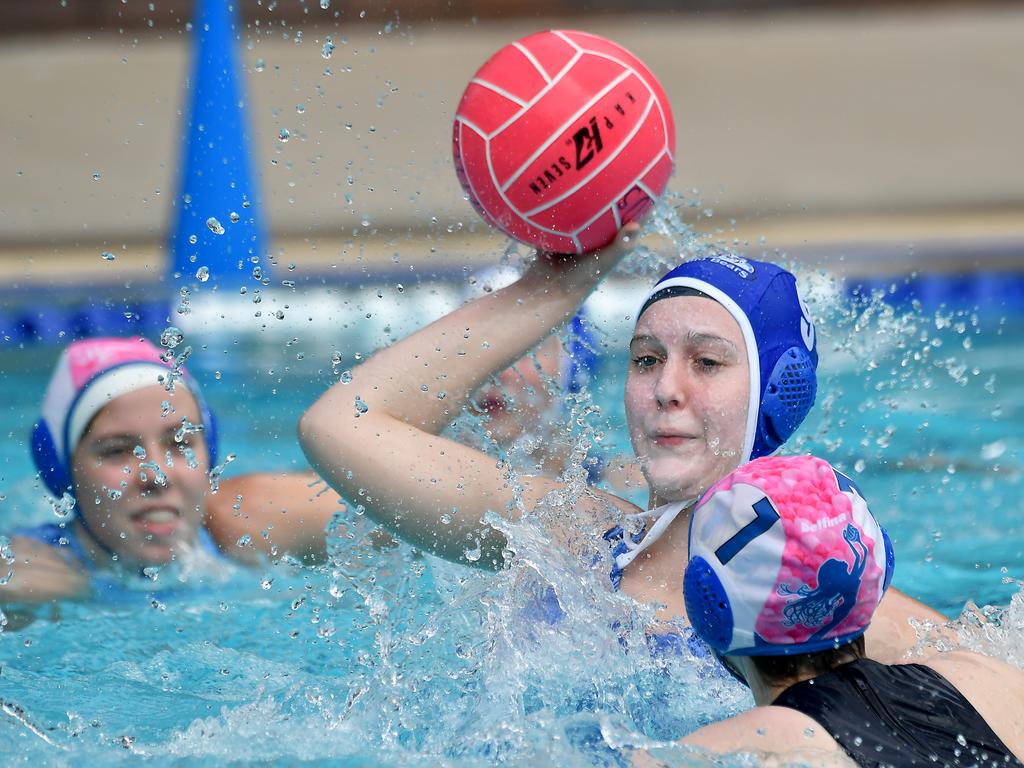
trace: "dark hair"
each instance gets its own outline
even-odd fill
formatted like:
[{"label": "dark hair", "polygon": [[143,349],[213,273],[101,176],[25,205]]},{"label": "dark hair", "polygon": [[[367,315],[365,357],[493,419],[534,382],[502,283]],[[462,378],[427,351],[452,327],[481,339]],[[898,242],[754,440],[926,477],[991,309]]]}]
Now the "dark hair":
[{"label": "dark hair", "polygon": [[751,660],[755,668],[769,684],[777,685],[786,683],[798,677],[815,677],[830,671],[840,665],[866,656],[864,635],[862,634],[855,639],[843,645],[818,652],[788,655],[773,655],[751,656]]}]

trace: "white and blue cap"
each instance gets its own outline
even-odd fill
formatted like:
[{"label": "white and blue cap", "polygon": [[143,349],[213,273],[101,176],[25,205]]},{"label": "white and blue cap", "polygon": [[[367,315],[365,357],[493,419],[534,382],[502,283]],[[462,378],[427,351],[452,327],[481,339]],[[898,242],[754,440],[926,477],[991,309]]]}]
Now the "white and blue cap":
[{"label": "white and blue cap", "polygon": [[718,301],[740,325],[746,346],[750,373],[750,396],[742,461],[772,454],[794,433],[809,412],[815,400],[817,355],[815,328],[808,309],[800,297],[795,278],[790,272],[774,264],[740,257],[724,251],[706,257],[685,262],[664,275],[645,297],[637,318],[658,300],[679,296],[702,295]]},{"label": "white and blue cap", "polygon": [[[31,438],[33,460],[46,487],[57,497],[69,492],[73,497],[72,456],[76,446],[97,413],[114,399],[143,388],[159,385],[170,391],[172,364],[159,347],[142,338],[93,337],[72,342],[61,353],[46,390],[39,419],[33,426]],[[188,390],[196,400],[200,411],[203,435],[207,445],[211,466],[216,463],[218,442],[216,424],[196,382],[183,368],[179,368],[177,384]]]}]

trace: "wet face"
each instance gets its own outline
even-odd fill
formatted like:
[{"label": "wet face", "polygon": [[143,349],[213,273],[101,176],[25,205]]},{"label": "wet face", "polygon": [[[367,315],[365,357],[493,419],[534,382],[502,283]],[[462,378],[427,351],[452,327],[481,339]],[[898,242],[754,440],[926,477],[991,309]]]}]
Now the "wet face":
[{"label": "wet face", "polygon": [[720,304],[709,298],[690,296],[661,299],[649,307],[640,318],[630,344],[630,363],[625,392],[625,408],[632,444],[651,489],[654,505],[692,499],[741,463],[749,396],[750,379],[746,347],[740,326]]},{"label": "wet face", "polygon": [[[94,537],[102,546],[118,554],[125,565],[157,565],[167,563],[186,548],[193,546],[202,521],[208,482],[209,459],[205,442],[199,434],[186,435],[181,443],[174,440],[184,418],[194,425],[202,422],[195,398],[182,386],[172,394],[157,384],[116,398],[101,409],[93,419],[72,455],[72,474],[79,506],[88,528],[86,535]],[[173,410],[162,417],[164,400],[170,403]],[[188,448],[194,453],[194,467],[189,466]],[[104,561],[107,556],[99,552],[97,560]]]},{"label": "wet face", "polygon": [[486,417],[486,427],[492,439],[502,446],[509,446],[526,431],[535,428],[547,414],[553,402],[553,396],[544,380],[557,380],[561,361],[562,349],[558,338],[553,336],[544,341],[535,354],[526,356],[496,377],[496,381],[482,388],[473,399],[475,410]]}]

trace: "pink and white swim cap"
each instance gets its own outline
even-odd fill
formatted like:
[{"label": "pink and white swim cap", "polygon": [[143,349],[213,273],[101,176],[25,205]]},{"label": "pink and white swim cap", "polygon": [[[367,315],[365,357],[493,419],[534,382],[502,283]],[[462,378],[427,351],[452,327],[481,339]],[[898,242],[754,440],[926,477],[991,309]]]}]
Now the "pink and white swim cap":
[{"label": "pink and white swim cap", "polygon": [[[33,458],[47,487],[57,496],[71,490],[71,455],[93,418],[105,405],[118,397],[149,386],[166,384],[173,368],[163,357],[160,349],[146,339],[97,337],[72,342],[62,353],[56,365],[45,394],[40,418],[33,428],[32,440]],[[216,442],[212,418],[194,381],[182,370],[180,379],[175,383],[191,392],[198,402],[202,416],[205,435],[213,462]]]},{"label": "pink and white swim cap", "polygon": [[815,652],[848,643],[864,632],[891,579],[894,561],[891,543],[854,483],[823,460],[811,456],[762,457],[733,471],[705,493],[694,510],[689,535],[689,559],[684,578],[684,596],[688,615],[696,633],[718,653],[730,655],[777,655]]}]

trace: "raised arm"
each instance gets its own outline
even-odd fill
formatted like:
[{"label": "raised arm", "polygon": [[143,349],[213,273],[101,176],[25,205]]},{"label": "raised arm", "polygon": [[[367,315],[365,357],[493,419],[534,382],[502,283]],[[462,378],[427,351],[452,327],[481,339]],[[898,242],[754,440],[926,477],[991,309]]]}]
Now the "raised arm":
[{"label": "raised arm", "polygon": [[377,354],[352,371],[352,382],[333,385],[302,417],[299,437],[310,462],[340,495],[365,507],[368,514],[412,544],[450,559],[492,568],[501,565],[504,537],[480,520],[488,510],[516,516],[517,492],[527,508],[560,484],[548,479],[525,477],[517,490],[506,467],[484,453],[438,435],[462,410],[471,394],[491,376],[511,365],[572,316],[579,305],[620,259],[635,229],[631,229],[606,249],[580,257],[541,255],[516,283],[472,302]]}]

